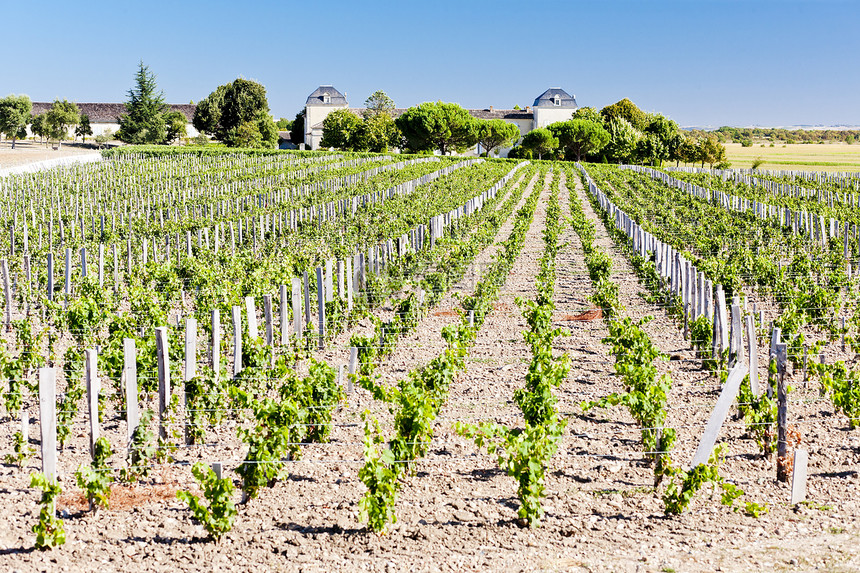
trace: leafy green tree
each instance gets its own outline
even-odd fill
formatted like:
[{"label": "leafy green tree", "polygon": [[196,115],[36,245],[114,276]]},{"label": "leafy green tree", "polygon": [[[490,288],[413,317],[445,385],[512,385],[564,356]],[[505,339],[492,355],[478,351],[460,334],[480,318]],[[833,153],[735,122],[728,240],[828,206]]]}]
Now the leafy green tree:
[{"label": "leafy green tree", "polygon": [[663,160],[668,158],[669,153],[667,148],[659,137],[652,133],[646,133],[638,142],[636,148],[636,154],[640,161],[649,163],[655,166],[659,165]]},{"label": "leafy green tree", "polygon": [[231,146],[235,143],[232,133],[237,127],[246,122],[257,122],[261,111],[268,113],[269,109],[265,87],[255,81],[238,78],[228,85],[224,93],[224,99],[219,124],[215,135],[222,141]]},{"label": "leafy green tree", "polygon": [[641,131],[647,126],[648,120],[647,114],[641,110],[627,97],[617,102],[601,109],[600,114],[606,123],[611,119],[616,118],[622,118],[628,121],[637,129]]},{"label": "leafy green tree", "polygon": [[158,90],[155,74],[141,61],[135,77],[135,86],[127,91],[128,100],[125,104],[127,114],[121,115],[118,119],[119,128],[116,138],[127,143],[140,144],[161,144],[165,142],[167,134],[164,115],[168,111],[168,107],[165,103],[163,93]]},{"label": "leafy green tree", "polygon": [[476,129],[478,140],[488,157],[495,147],[511,145],[519,139],[520,135],[519,128],[514,124],[505,121],[501,119],[493,119],[491,120],[478,120]]},{"label": "leafy green tree", "polygon": [[40,137],[40,141],[48,137],[49,133],[48,125],[46,119],[46,114],[38,114],[32,117],[30,121],[30,125],[32,133]]},{"label": "leafy green tree", "polygon": [[225,84],[220,86],[197,104],[194,115],[192,119],[192,124],[198,132],[211,135],[215,135],[219,125],[221,117],[221,112],[224,102],[224,96],[229,84]]},{"label": "leafy green tree", "polygon": [[292,126],[292,121],[282,117],[277,120],[276,125],[279,131],[289,131]]},{"label": "leafy green tree", "polygon": [[79,123],[75,129],[75,135],[82,137],[82,140],[85,144],[86,136],[90,135],[90,137],[93,133],[88,115],[84,114],[81,114]]},{"label": "leafy green tree", "polygon": [[573,119],[568,121],[555,123],[548,126],[549,131],[558,139],[559,147],[569,151],[576,155],[576,160],[581,161],[583,155],[590,155],[598,152],[610,141],[610,135],[600,123],[584,119]]},{"label": "leafy green tree", "polygon": [[26,128],[30,120],[32,109],[32,104],[28,95],[10,95],[0,100],[0,132],[4,133],[6,137],[12,139],[12,149],[14,149],[18,138],[22,138],[26,137]]},{"label": "leafy green tree", "polygon": [[366,99],[365,104],[365,109],[364,116],[373,115],[385,114],[390,116],[395,108],[394,102],[383,90],[377,90]]},{"label": "leafy green tree", "polygon": [[675,159],[677,150],[682,140],[679,127],[677,123],[659,114],[652,114],[648,116],[648,124],[644,131],[647,134],[653,134],[660,142],[665,151],[658,159],[658,163],[666,159]]},{"label": "leafy green tree", "polygon": [[258,148],[262,147],[263,138],[255,122],[246,121],[234,129],[233,137],[233,147],[254,148]]},{"label": "leafy green tree", "polygon": [[392,117],[395,106],[394,102],[383,90],[376,90],[365,102],[365,109],[362,113],[363,121],[352,143],[355,151],[367,151],[382,152],[386,151],[391,147],[399,147],[401,143],[401,134]]},{"label": "leafy green tree", "polygon": [[682,136],[679,144],[676,149],[674,158],[677,163],[683,162],[684,163],[694,163],[698,161],[698,152],[696,143],[688,138]]},{"label": "leafy green tree", "polygon": [[609,161],[616,163],[631,163],[635,157],[637,144],[642,137],[642,133],[638,130],[628,121],[621,117],[615,117],[607,120],[607,130],[610,136],[610,140],[604,149],[604,157]]},{"label": "leafy green tree", "polygon": [[539,128],[529,132],[524,136],[521,144],[524,148],[529,149],[538,154],[538,159],[542,159],[542,155],[550,153],[557,149],[559,145],[559,141],[548,128]]},{"label": "leafy green tree", "polygon": [[228,84],[220,86],[198,104],[192,123],[198,131],[210,134],[231,147],[254,147],[271,148],[277,145],[277,127],[269,112],[265,87],[254,81],[239,78]]},{"label": "leafy green tree", "polygon": [[508,153],[508,159],[533,159],[533,151],[524,147],[520,144],[512,148]]},{"label": "leafy green tree", "polygon": [[164,118],[166,129],[166,135],[165,142],[170,143],[187,134],[187,119],[182,112],[173,110],[164,114]]},{"label": "leafy green tree", "polygon": [[724,145],[720,143],[715,135],[710,135],[700,141],[697,146],[698,150],[698,159],[704,167],[704,163],[708,163],[711,168],[716,164],[722,163],[726,162],[726,150]]},{"label": "leafy green tree", "polygon": [[323,148],[333,148],[350,151],[354,150],[359,141],[359,137],[362,126],[362,119],[357,115],[347,109],[339,109],[328,114],[322,123],[323,129],[323,133],[320,145]]},{"label": "leafy green tree", "polygon": [[580,119],[587,120],[603,125],[603,118],[598,110],[592,107],[581,107],[576,110],[572,115],[572,119]]},{"label": "leafy green tree", "polygon": [[260,111],[257,116],[256,124],[262,138],[263,148],[272,148],[277,146],[278,142],[278,129],[274,121],[274,118],[266,111]]},{"label": "leafy green tree", "polygon": [[231,130],[229,135],[230,147],[236,147],[271,149],[277,142],[277,128],[272,117],[266,111],[260,111],[257,117],[249,121],[246,121]]},{"label": "leafy green tree", "polygon": [[414,151],[428,151],[437,149],[444,155],[451,151],[461,152],[477,143],[476,124],[469,112],[457,104],[438,101],[424,103],[406,110],[395,122],[405,139],[408,148]]},{"label": "leafy green tree", "polygon": [[304,142],[304,110],[296,114],[295,118],[292,123],[290,131],[290,138],[293,144],[297,145]]},{"label": "leafy green tree", "polygon": [[65,100],[55,100],[50,108],[46,113],[46,121],[48,128],[49,138],[56,140],[60,146],[62,141],[68,137],[68,128],[73,125],[77,125],[80,120],[80,113],[76,104]]},{"label": "leafy green tree", "polygon": [[400,147],[402,137],[399,130],[396,125],[394,120],[388,113],[382,113],[378,114],[370,114],[364,117],[357,135],[357,139],[354,147],[356,151],[361,151],[384,152],[393,147]]}]

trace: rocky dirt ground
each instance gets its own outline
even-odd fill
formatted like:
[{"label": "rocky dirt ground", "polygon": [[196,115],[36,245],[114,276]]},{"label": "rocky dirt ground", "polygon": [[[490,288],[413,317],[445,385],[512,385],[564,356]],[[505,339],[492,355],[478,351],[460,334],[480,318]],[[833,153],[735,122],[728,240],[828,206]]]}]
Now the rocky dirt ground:
[{"label": "rocky dirt ground", "polygon": [[[468,358],[466,371],[457,377],[437,422],[434,442],[414,477],[406,479],[397,504],[398,521],[384,537],[366,532],[358,517],[358,501],[365,489],[356,476],[363,459],[358,411],[383,409],[359,390],[336,415],[332,443],[305,447],[302,460],[291,464],[291,476],[240,508],[234,529],[217,544],[209,542],[174,492],[194,485],[187,465],[165,465],[137,486],[114,487],[111,509],[90,515],[74,491],[72,471],[87,458],[84,423],[78,424],[72,444],[61,456],[62,484],[67,493],[61,504],[67,535],[67,545],[47,552],[32,551],[37,493],[27,487],[29,472],[38,470],[38,458],[22,469],[6,464],[0,470],[0,569],[14,571],[245,571],[249,569],[295,571],[617,571],[860,571],[858,543],[860,432],[847,430],[847,421],[819,398],[816,384],[803,385],[793,372],[790,418],[810,452],[808,504],[790,507],[788,486],[776,482],[774,459],[762,459],[740,420],[729,418],[719,437],[727,452],[720,473],[743,489],[748,500],[768,504],[769,512],[756,519],[727,508],[705,490],[680,517],[665,517],[659,493],[653,486],[653,470],[645,464],[635,421],[621,407],[582,413],[579,403],[622,389],[612,370],[613,358],[600,339],[607,334],[604,321],[590,312],[591,287],[578,237],[566,229],[559,254],[555,321],[571,334],[557,340],[557,352],[570,354],[574,367],[557,394],[568,425],[561,449],[552,460],[547,479],[546,515],[541,528],[525,529],[517,526],[515,485],[488,456],[451,430],[454,420],[496,420],[510,424],[519,421],[512,391],[522,385],[530,356],[521,334],[526,325],[513,299],[533,296],[551,180],[533,177],[524,196],[542,186],[541,199],[522,251]],[[564,214],[569,214],[569,189],[573,189],[598,229],[597,245],[613,255],[613,272],[627,316],[655,318],[645,327],[655,344],[672,359],[659,364],[673,379],[668,424],[679,430],[675,463],[688,464],[719,392],[719,382],[701,368],[678,326],[659,306],[648,304],[623,252],[612,244],[578,181],[562,180],[560,197]],[[423,320],[417,332],[401,341],[396,352],[379,368],[391,380],[441,351],[439,332],[457,302],[449,296]],[[207,433],[208,446],[186,448],[177,453],[177,460],[239,462],[245,453],[235,436],[235,422]],[[116,444],[123,440],[125,422],[108,422],[103,430]],[[19,425],[5,417],[0,424],[0,436],[10,436]],[[30,403],[32,437],[38,435],[37,406]],[[499,230],[498,241],[510,234],[512,219]],[[472,278],[468,277],[455,289],[469,292]]]}]

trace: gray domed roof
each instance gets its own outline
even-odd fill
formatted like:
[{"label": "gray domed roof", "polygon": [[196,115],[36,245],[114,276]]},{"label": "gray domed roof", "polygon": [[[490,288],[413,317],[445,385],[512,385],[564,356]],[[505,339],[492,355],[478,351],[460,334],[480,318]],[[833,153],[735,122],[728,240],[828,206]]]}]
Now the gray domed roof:
[{"label": "gray domed roof", "polygon": [[328,85],[324,85],[316,89],[313,93],[309,95],[306,101],[306,105],[333,105],[346,106],[348,103],[344,95],[332,86]]},{"label": "gray domed roof", "polygon": [[578,107],[573,96],[572,96],[560,88],[550,88],[534,100],[533,107],[565,107],[574,108]]}]

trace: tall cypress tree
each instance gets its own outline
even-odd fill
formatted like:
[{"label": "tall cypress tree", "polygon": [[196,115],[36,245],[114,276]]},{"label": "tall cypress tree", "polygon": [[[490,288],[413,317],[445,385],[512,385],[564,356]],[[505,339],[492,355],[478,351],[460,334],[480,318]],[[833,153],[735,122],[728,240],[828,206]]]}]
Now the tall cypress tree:
[{"label": "tall cypress tree", "polygon": [[127,92],[128,100],[125,104],[127,113],[118,118],[119,128],[117,138],[124,142],[136,144],[160,144],[166,142],[167,134],[166,124],[164,116],[169,109],[165,103],[163,92],[158,90],[154,73],[141,61],[135,77],[135,87]]}]

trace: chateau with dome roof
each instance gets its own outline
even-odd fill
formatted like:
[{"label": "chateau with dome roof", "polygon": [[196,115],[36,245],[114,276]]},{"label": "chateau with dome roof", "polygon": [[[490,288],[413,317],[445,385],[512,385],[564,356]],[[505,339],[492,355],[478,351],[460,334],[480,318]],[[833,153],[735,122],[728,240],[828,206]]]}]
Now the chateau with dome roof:
[{"label": "chateau with dome roof", "polygon": [[[517,125],[522,136],[534,129],[540,128],[556,122],[569,120],[578,106],[574,97],[561,88],[554,87],[548,89],[536,98],[532,107],[528,107],[524,110],[510,109],[473,109],[467,110],[474,117],[481,119],[500,119]],[[346,96],[331,85],[322,85],[307,97],[305,108],[305,125],[304,144],[307,149],[319,149],[322,136],[322,122],[328,114],[337,109],[349,109],[359,115],[364,108],[350,108]],[[405,112],[405,108],[398,108],[391,111],[394,118]],[[480,155],[480,147],[476,146],[468,153]],[[499,149],[500,156],[505,157],[510,148]]]}]

